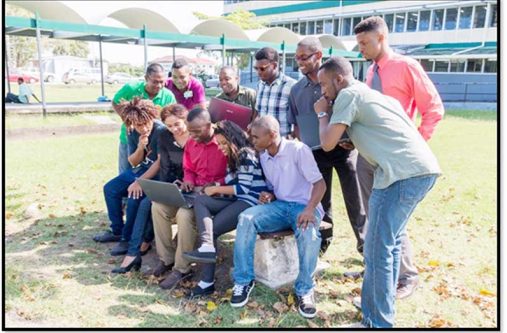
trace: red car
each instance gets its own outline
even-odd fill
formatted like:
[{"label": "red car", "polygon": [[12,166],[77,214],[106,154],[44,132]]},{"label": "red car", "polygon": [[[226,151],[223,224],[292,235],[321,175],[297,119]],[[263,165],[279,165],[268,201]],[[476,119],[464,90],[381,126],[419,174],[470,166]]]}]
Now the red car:
[{"label": "red car", "polygon": [[9,69],[9,82],[17,82],[18,78],[21,77],[23,78],[26,83],[34,83],[39,82],[39,78],[33,75],[25,73],[23,73],[15,69]]}]

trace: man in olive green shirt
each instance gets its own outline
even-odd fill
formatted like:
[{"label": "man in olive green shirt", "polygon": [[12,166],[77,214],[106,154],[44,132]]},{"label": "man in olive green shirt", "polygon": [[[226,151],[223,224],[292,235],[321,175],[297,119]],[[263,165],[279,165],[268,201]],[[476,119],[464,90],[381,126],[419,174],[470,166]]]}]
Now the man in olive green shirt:
[{"label": "man in olive green shirt", "polygon": [[257,117],[257,112],[255,108],[256,98],[256,91],[247,87],[243,87],[239,85],[239,77],[235,68],[230,66],[225,66],[221,68],[219,76],[219,82],[222,92],[215,97],[221,99],[228,101],[238,104],[250,107],[252,108],[252,114],[250,122]]},{"label": "man in olive green shirt", "polygon": [[[129,101],[136,97],[140,97],[144,99],[150,99],[156,105],[163,107],[177,102],[172,92],[164,87],[165,76],[163,67],[160,64],[154,63],[147,67],[145,77],[145,81],[138,81],[126,83],[114,96],[112,104],[113,109],[117,112],[118,105],[122,100]],[[120,174],[131,167],[128,161],[128,157],[127,130],[124,124],[122,124],[120,136],[119,155],[119,172]]]}]

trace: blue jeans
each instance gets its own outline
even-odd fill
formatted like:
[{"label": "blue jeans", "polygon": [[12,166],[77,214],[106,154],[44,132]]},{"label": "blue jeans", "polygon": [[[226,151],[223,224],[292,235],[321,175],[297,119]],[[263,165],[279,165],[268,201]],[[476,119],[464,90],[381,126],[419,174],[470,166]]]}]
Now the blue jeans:
[{"label": "blue jeans", "polygon": [[303,296],[309,293],[314,287],[313,275],[316,267],[321,243],[321,239],[319,228],[321,217],[317,210],[314,212],[316,223],[311,225],[304,231],[297,227],[297,217],[304,210],[305,205],[298,203],[277,200],[271,203],[252,207],[245,210],[239,215],[234,248],[234,264],[233,277],[236,284],[241,285],[248,285],[251,281],[255,279],[254,266],[254,257],[256,238],[258,233],[265,232],[273,232],[288,229],[293,229],[297,244],[299,256],[299,273],[295,282],[295,293],[299,296]]},{"label": "blue jeans", "polygon": [[131,166],[128,160],[128,155],[129,157],[128,150],[128,144],[125,144],[120,142],[119,145],[118,165],[119,171],[119,175],[127,170],[131,169]]},{"label": "blue jeans", "polygon": [[401,239],[406,230],[407,222],[417,205],[434,185],[437,175],[425,175],[398,181],[383,189],[373,189],[369,202],[369,223],[366,235],[364,248],[365,270],[362,288],[361,304],[363,315],[362,323],[368,327],[381,328],[393,328],[395,309],[394,309],[396,289],[400,265]]},{"label": "blue jeans", "polygon": [[130,256],[135,256],[140,255],[140,248],[142,243],[146,238],[145,234],[149,229],[153,230],[153,225],[151,213],[151,209],[152,203],[150,199],[144,195],[140,198],[142,199],[139,205],[132,232],[129,243],[127,255]]},{"label": "blue jeans", "polygon": [[144,194],[140,199],[129,198],[127,202],[126,217],[125,225],[123,224],[122,211],[122,198],[128,196],[128,187],[134,182],[136,178],[141,176],[147,169],[147,167],[142,166],[135,169],[130,169],[122,173],[105,184],[103,189],[108,212],[108,216],[111,223],[111,227],[113,234],[122,236],[122,241],[129,241],[131,236],[132,231],[138,212],[138,208],[141,200],[145,198]]}]

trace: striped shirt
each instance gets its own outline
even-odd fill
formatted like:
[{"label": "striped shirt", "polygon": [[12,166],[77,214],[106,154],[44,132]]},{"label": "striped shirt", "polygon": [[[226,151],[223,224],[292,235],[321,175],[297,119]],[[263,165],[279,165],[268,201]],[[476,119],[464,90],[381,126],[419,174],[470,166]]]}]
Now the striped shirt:
[{"label": "striped shirt", "polygon": [[250,148],[244,148],[240,150],[239,159],[239,166],[235,173],[228,171],[225,181],[226,184],[233,186],[236,197],[252,206],[257,205],[258,203],[260,192],[264,191],[268,191],[261,166],[254,150]]},{"label": "striped shirt", "polygon": [[275,117],[280,122],[280,133],[283,137],[291,132],[291,125],[288,121],[289,103],[289,96],[292,87],[297,81],[292,78],[280,73],[278,77],[270,84],[263,81],[259,81],[257,88],[256,108],[260,116],[271,115]]}]

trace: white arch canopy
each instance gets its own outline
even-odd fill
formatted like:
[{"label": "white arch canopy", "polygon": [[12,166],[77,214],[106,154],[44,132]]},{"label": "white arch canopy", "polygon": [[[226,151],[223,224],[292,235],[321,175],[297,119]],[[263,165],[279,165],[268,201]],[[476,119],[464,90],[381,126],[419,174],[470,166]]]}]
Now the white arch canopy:
[{"label": "white arch canopy", "polygon": [[167,32],[180,33],[179,29],[170,21],[163,16],[158,13],[148,9],[131,7],[119,10],[109,14],[108,17],[112,18],[126,25],[127,27],[137,29],[142,29],[144,24],[146,25],[149,30],[159,31],[163,32]]}]

